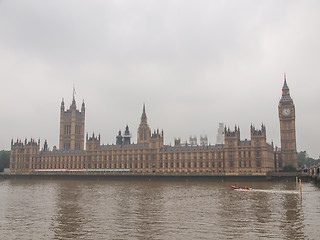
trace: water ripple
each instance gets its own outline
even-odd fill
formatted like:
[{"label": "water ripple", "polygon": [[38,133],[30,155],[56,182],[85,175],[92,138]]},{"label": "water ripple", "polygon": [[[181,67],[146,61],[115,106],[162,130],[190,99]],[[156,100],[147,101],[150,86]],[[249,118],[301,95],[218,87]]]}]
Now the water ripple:
[{"label": "water ripple", "polygon": [[255,183],[255,188],[264,190],[249,193],[233,191],[230,187],[231,184],[206,181],[191,182],[175,181],[145,181],[141,180],[129,181],[123,180],[119,181],[113,180],[98,181],[92,180],[6,180],[0,181],[0,232],[7,239],[258,239],[316,239],[319,235],[319,229],[317,224],[320,220],[319,188],[311,183],[303,183],[304,192],[301,199],[300,194],[286,194],[295,189],[294,183],[278,182],[261,182]]}]

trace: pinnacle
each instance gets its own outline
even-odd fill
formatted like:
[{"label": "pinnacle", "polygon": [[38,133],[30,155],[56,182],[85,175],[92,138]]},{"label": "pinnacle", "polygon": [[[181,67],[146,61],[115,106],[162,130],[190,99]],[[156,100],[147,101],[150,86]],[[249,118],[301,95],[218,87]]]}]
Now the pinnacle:
[{"label": "pinnacle", "polygon": [[289,87],[288,87],[286,79],[286,75],[284,75],[284,84],[282,90],[289,90]]}]

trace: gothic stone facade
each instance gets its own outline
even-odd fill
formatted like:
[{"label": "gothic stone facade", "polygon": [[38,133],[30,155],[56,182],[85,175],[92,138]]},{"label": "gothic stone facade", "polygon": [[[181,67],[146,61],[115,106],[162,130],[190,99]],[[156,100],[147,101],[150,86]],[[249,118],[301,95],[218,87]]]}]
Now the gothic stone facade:
[{"label": "gothic stone facade", "polygon": [[76,101],[73,95],[73,100],[71,105],[69,109],[65,112],[64,99],[61,103],[60,114],[60,134],[59,149],[64,150],[84,150],[84,142],[85,120],[85,106],[84,102],[82,103],[81,112],[76,109]]},{"label": "gothic stone facade", "polygon": [[297,167],[297,160],[295,130],[295,114],[293,102],[290,96],[288,87],[285,79],[282,91],[282,97],[279,103],[279,111],[281,142],[281,149],[267,143],[265,126],[263,124],[259,130],[252,125],[250,129],[251,135],[251,140],[240,140],[240,128],[236,126],[232,131],[226,127],[224,131],[225,137],[224,144],[208,145],[198,145],[182,144],[176,140],[174,146],[165,145],[163,131],[156,130],[152,132],[147,122],[146,110],[144,105],[138,130],[137,144],[132,144],[130,140],[131,136],[128,125],[122,137],[121,130],[116,138],[116,144],[106,145],[100,143],[100,135],[86,136],[86,150],[84,150],[84,119],[85,107],[83,102],[80,113],[76,108],[76,103],[74,98],[69,110],[65,111],[63,100],[61,104],[60,135],[60,144],[59,149],[48,150],[47,141],[40,150],[40,141],[30,140],[11,142],[11,157],[10,168],[11,172],[29,172],[43,170],[53,171],[66,170],[70,171],[85,170],[125,170],[135,173],[198,173],[218,175],[264,175],[268,172],[281,170],[284,165],[291,164]]}]

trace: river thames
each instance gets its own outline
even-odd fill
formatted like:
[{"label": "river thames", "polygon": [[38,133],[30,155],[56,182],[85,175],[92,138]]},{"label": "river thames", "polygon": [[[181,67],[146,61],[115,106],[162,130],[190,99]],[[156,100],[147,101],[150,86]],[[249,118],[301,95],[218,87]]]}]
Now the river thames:
[{"label": "river thames", "polygon": [[[295,191],[296,187],[294,182],[280,181],[274,181],[238,182],[234,181],[222,182],[217,180],[171,179],[156,179],[152,178],[138,179],[127,179],[14,179],[0,180],[0,229],[1,239],[319,239],[320,229],[320,188],[312,182],[302,182],[302,196]],[[232,184],[252,186],[258,191],[235,191],[230,188]]]}]

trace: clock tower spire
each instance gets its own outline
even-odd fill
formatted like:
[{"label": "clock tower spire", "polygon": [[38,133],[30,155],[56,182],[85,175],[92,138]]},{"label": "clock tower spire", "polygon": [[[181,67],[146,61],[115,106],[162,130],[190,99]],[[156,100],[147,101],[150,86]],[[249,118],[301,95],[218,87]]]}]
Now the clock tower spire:
[{"label": "clock tower spire", "polygon": [[286,75],[284,75],[284,84],[282,90],[282,96],[279,102],[278,109],[279,113],[280,127],[281,149],[281,157],[280,166],[283,167],[290,164],[297,168],[298,167],[297,154],[296,146],[295,115],[295,107],[292,99],[290,95],[289,87],[288,87],[286,79]]}]

